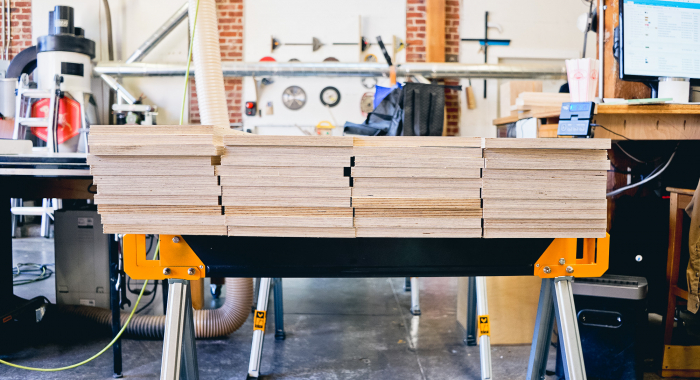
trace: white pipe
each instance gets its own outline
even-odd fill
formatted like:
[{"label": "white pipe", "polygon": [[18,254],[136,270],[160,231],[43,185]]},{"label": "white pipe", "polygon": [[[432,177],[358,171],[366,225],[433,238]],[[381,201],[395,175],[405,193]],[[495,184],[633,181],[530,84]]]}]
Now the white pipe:
[{"label": "white pipe", "polygon": [[[195,29],[192,55],[195,69],[198,73],[196,83],[197,96],[202,125],[213,125],[229,128],[230,124],[226,99],[219,41],[218,24],[215,0],[189,0],[189,16],[190,30]],[[199,5],[196,28],[194,28],[195,15],[197,9]]]},{"label": "white pipe", "polygon": [[[192,53],[193,62],[195,69],[199,74],[196,81],[196,87],[201,123],[205,125],[212,125],[229,128],[228,110],[224,86],[219,39],[217,13],[215,0],[189,0],[189,14],[190,30],[194,30]],[[228,278],[227,283],[227,297],[234,297],[237,301],[230,313],[214,310],[208,313],[214,315],[224,314],[224,316],[230,314],[244,316],[244,318],[229,318],[234,330],[241,326],[250,311],[252,303],[253,284],[252,279],[240,278]],[[195,313],[195,322],[196,326],[204,324],[216,328],[221,325],[220,318],[198,318]]]},{"label": "white pipe", "polygon": [[160,27],[140,46],[136,49],[126,61],[126,63],[140,62],[152,49],[175,29],[188,15],[189,5],[188,3],[184,3],[182,7],[174,14]]},{"label": "white pipe", "polygon": [[116,91],[120,99],[124,99],[128,104],[135,104],[136,98],[127,91],[122,85],[118,83],[116,79],[103,73],[100,77],[104,80],[103,81],[115,91]]},{"label": "white pipe", "polygon": [[[520,65],[486,64],[431,63],[405,63],[397,67],[397,75],[401,77],[420,75],[426,78],[468,78],[491,79],[566,79],[566,70],[564,66],[558,65]],[[327,63],[271,62],[222,62],[221,69],[225,77],[235,77],[254,76],[258,77],[279,76],[294,77],[303,76],[326,77],[380,77],[389,75],[389,67],[381,63]],[[93,72],[97,75],[105,74],[115,76],[185,76],[186,64],[137,63],[127,64],[116,62],[100,62],[95,67]],[[198,64],[195,58],[194,65]],[[198,70],[195,66],[195,75]]]}]

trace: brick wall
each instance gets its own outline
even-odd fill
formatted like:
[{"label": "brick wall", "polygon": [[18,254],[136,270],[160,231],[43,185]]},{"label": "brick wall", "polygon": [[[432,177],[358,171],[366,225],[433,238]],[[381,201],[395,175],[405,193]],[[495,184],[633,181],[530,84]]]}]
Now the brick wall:
[{"label": "brick wall", "polygon": [[459,32],[460,20],[460,0],[446,0],[445,13],[445,58],[446,62],[459,62],[459,54],[460,36]]},{"label": "brick wall", "polygon": [[425,62],[426,58],[426,7],[425,0],[407,0],[406,25],[406,41],[407,45],[406,52],[406,62]]},{"label": "brick wall", "polygon": [[31,1],[27,1],[11,0],[11,18],[10,22],[11,32],[11,38],[9,46],[9,59],[11,59],[21,51],[32,45],[31,12]]},{"label": "brick wall", "polygon": [[[241,61],[243,56],[243,0],[216,0],[217,6],[219,38],[222,61]],[[238,123],[242,121],[242,78],[232,78],[224,77],[224,83],[229,115],[229,119],[231,123]],[[201,122],[196,93],[195,79],[191,79],[190,116],[190,123],[196,124]]]},{"label": "brick wall", "polygon": [[[406,62],[426,62],[426,0],[407,0],[406,25],[406,41],[408,45],[406,51]],[[460,0],[446,0],[445,9],[445,58],[447,62],[458,62],[460,38],[459,33],[460,11]],[[450,136],[459,134],[460,106],[460,92],[446,89],[445,93],[446,119],[446,134]],[[459,80],[445,80],[444,85],[459,85]]]},{"label": "brick wall", "polygon": [[[459,62],[459,57],[460,37],[459,33],[460,13],[460,0],[446,0],[445,13],[445,56],[446,62]],[[451,136],[459,134],[460,112],[460,96],[463,92],[445,89],[446,121],[446,135]],[[459,85],[459,80],[445,80],[445,85]]]}]

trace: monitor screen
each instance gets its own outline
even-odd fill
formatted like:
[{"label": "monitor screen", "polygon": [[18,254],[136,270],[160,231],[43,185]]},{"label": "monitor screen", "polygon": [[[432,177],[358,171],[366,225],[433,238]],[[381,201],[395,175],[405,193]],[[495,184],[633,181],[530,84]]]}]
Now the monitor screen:
[{"label": "monitor screen", "polygon": [[667,77],[700,78],[700,0],[677,0],[673,1],[657,0],[623,0],[622,23],[622,64],[621,75],[623,79],[635,79],[631,77]]}]

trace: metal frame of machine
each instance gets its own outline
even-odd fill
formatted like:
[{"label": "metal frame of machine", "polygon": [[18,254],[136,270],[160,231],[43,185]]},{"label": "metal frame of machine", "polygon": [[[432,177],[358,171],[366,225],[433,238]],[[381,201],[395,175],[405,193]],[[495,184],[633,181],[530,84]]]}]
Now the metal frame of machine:
[{"label": "metal frame of machine", "polygon": [[[272,277],[328,277],[453,276],[535,274],[543,279],[536,325],[528,368],[528,379],[543,379],[554,318],[557,319],[564,351],[564,366],[567,380],[586,379],[571,283],[575,277],[599,277],[608,269],[609,237],[594,239],[561,238],[557,239],[390,239],[380,238],[346,239],[274,238],[161,235],[161,254],[158,260],[147,260],[145,235],[124,235],[124,268],[133,279],[168,279],[171,293],[179,296],[169,297],[161,374],[161,379],[198,379],[190,296],[189,281],[211,276],[262,278],[255,322],[248,378],[258,378],[266,318],[266,307]],[[482,367],[490,369],[489,355],[481,355]],[[482,371],[482,379],[491,379],[491,370]],[[477,312],[488,314],[483,304]]]}]

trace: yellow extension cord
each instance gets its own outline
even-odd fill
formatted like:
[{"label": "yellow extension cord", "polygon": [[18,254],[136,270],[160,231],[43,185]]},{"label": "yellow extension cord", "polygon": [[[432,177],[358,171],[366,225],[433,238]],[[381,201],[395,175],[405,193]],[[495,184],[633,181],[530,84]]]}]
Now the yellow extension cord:
[{"label": "yellow extension cord", "polygon": [[[85,364],[93,360],[101,355],[109,349],[123,334],[130,322],[138,307],[140,301],[148,283],[147,279],[143,286],[128,318],[123,327],[110,343],[100,351],[91,357],[81,362],[69,366],[57,368],[43,368],[29,367],[10,363],[0,359],[0,364],[2,364],[16,368],[27,370],[45,372],[50,372],[61,371],[76,368]],[[190,64],[192,55],[192,51],[194,39],[194,32],[196,27],[199,5],[199,0],[198,0],[196,5],[195,18],[193,23],[191,40],[190,41],[188,56],[188,60],[185,79],[185,87],[179,125],[183,124],[185,106],[189,81]],[[154,258],[157,258],[159,253],[160,241],[158,241]]]},{"label": "yellow extension cord", "polygon": [[[81,362],[69,366],[56,368],[43,368],[29,367],[10,363],[0,359],[0,364],[4,364],[16,368],[34,371],[49,372],[61,371],[76,368],[85,364],[93,360],[101,355],[109,349],[123,334],[130,322],[138,307],[140,301],[148,283],[147,279],[143,286],[128,318],[124,325],[118,333],[110,343],[100,351],[91,357]],[[155,252],[154,259],[158,257],[159,253],[160,241],[158,241]]]}]

